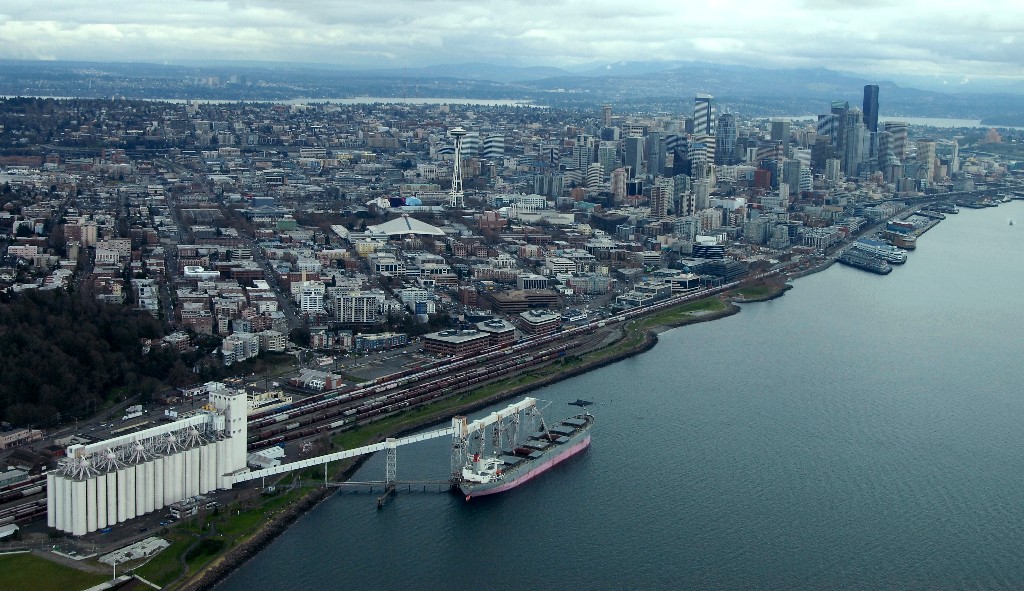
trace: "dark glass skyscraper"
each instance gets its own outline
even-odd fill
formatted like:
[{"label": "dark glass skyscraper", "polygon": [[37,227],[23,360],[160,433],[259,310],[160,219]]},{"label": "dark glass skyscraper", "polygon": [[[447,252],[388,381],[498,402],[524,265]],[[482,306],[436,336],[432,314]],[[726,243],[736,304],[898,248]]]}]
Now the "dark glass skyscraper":
[{"label": "dark glass skyscraper", "polygon": [[876,85],[864,85],[863,110],[862,108],[864,123],[870,132],[878,132],[878,107],[879,87]]},{"label": "dark glass skyscraper", "polygon": [[720,116],[717,123],[716,136],[716,142],[714,158],[715,164],[722,165],[732,165],[737,164],[738,160],[736,156],[737,128],[734,116],[727,113]]}]

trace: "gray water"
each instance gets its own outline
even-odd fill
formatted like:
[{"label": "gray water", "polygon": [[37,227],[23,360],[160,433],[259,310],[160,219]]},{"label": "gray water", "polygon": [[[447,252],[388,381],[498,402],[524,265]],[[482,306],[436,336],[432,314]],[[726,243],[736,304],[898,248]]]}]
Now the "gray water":
[{"label": "gray water", "polygon": [[[598,401],[592,448],[537,479],[503,495],[466,502],[459,496],[433,493],[403,493],[382,511],[375,510],[372,494],[340,493],[313,511],[218,587],[219,591],[334,589],[1018,589],[1024,587],[1024,369],[1024,314],[1020,294],[1024,293],[1024,225],[1008,225],[1007,217],[1024,218],[1024,206],[1018,201],[994,209],[968,210],[943,222],[920,239],[908,262],[884,277],[841,266],[801,279],[782,299],[745,306],[738,316],[664,332],[657,347],[644,354],[536,392],[538,398],[553,401],[545,414],[557,419],[576,410],[564,403],[582,397]],[[449,468],[446,440],[401,447],[398,459],[399,478],[444,478]],[[374,457],[355,479],[382,479],[383,457]]]}]

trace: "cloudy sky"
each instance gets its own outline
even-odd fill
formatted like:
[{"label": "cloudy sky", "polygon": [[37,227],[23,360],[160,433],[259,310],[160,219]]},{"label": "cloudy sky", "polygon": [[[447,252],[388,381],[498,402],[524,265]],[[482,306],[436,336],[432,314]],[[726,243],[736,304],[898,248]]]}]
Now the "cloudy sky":
[{"label": "cloudy sky", "polygon": [[0,5],[0,58],[63,60],[174,62],[185,60],[250,60],[327,63],[365,67],[403,67],[466,62],[560,66],[632,60],[690,60],[775,67],[826,67],[880,78],[922,74],[960,81],[972,78],[1024,81],[1024,0],[645,0],[630,2],[619,0],[305,0],[301,3],[284,0],[105,0],[4,0]]}]

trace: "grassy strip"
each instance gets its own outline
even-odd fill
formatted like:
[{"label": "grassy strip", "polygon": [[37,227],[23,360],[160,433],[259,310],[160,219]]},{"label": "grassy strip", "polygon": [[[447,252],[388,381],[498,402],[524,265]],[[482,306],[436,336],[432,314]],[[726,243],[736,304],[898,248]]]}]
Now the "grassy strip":
[{"label": "grassy strip", "polygon": [[29,554],[18,554],[14,555],[0,556],[0,589],[23,591],[70,591],[86,589],[109,579],[108,575],[81,571]]},{"label": "grassy strip", "polygon": [[[196,573],[229,548],[240,543],[253,534],[277,512],[286,507],[302,495],[303,491],[295,490],[282,492],[271,497],[257,500],[254,505],[246,507],[239,503],[235,503],[217,514],[201,519],[194,517],[185,521],[173,529],[171,534],[165,537],[171,540],[172,545],[135,571],[142,577],[163,587],[174,581],[182,572],[181,558],[185,557],[190,573]],[[197,535],[188,535],[212,530],[216,533],[203,540],[195,547],[189,550],[197,540]]]},{"label": "grassy strip", "polygon": [[179,532],[164,537],[171,541],[171,545],[152,558],[146,564],[134,570],[140,576],[162,587],[170,583],[180,574],[182,569],[180,561],[180,557],[195,540],[194,537],[185,535]]},{"label": "grassy strip", "polygon": [[302,495],[301,491],[296,490],[282,491],[270,497],[264,497],[254,506],[245,508],[237,504],[229,507],[220,515],[211,519],[211,523],[216,527],[217,532],[227,538],[230,546],[236,545],[247,537],[251,535],[275,513],[283,509]]},{"label": "grassy strip", "polygon": [[736,294],[746,299],[763,298],[773,294],[778,290],[768,285],[759,285],[757,286],[745,287],[735,291]]}]

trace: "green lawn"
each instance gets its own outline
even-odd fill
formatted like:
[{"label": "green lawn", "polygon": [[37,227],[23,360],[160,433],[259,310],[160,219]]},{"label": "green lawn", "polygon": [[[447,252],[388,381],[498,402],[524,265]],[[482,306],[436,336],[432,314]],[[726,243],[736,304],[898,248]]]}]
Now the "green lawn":
[{"label": "green lawn", "polygon": [[745,299],[750,300],[763,300],[777,295],[783,292],[787,289],[787,285],[771,282],[759,282],[755,284],[747,285],[732,292]]},{"label": "green lawn", "polygon": [[84,572],[49,561],[31,554],[0,555],[0,589],[23,591],[78,591],[86,589],[109,579],[109,575]]},{"label": "green lawn", "polygon": [[163,536],[173,543],[151,559],[144,565],[134,571],[145,579],[158,585],[165,586],[175,579],[182,571],[180,560],[180,555],[195,541],[194,537],[176,533],[169,536]]}]

